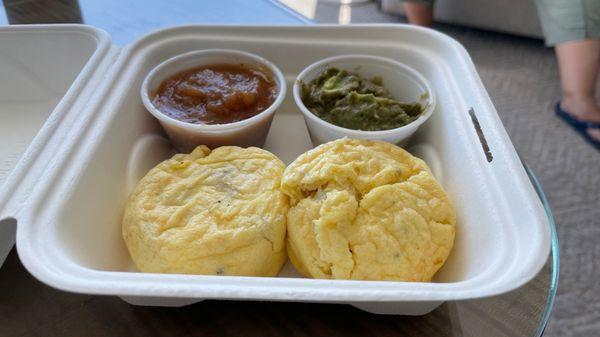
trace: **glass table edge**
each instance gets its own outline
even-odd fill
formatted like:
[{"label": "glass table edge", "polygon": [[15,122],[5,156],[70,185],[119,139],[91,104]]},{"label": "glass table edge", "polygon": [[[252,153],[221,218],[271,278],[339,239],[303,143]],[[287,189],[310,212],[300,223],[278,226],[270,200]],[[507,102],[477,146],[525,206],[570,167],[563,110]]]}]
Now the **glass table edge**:
[{"label": "glass table edge", "polygon": [[555,221],[551,211],[549,203],[541,185],[535,174],[525,162],[521,161],[522,164],[544,208],[549,222],[551,233],[551,247],[552,267],[552,271],[546,304],[542,319],[534,336],[538,337],[542,336],[548,323],[552,311],[557,290],[559,274],[559,263],[560,259],[559,252],[559,247]]}]

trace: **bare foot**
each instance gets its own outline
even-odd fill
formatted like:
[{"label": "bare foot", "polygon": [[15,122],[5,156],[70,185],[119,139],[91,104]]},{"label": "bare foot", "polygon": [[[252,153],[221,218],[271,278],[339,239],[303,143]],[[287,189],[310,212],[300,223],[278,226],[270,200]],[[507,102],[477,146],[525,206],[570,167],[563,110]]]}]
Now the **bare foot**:
[{"label": "bare foot", "polygon": [[[561,108],[565,110],[574,117],[581,121],[597,122],[600,123],[600,108],[597,103],[593,100],[587,100],[567,98],[563,98],[560,103]],[[600,129],[588,129],[587,131],[588,135],[594,139],[600,142]]]}]

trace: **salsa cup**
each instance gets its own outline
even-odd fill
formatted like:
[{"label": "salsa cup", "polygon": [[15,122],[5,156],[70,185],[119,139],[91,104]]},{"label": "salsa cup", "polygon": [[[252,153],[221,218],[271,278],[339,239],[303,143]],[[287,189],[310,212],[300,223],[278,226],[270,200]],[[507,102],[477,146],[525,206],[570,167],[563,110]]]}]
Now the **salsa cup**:
[{"label": "salsa cup", "polygon": [[[387,58],[367,55],[342,55],[323,59],[308,66],[299,74],[293,86],[293,94],[295,102],[303,114],[312,142],[315,146],[329,141],[344,137],[386,141],[392,143],[403,143],[431,116],[436,104],[436,98],[431,86],[424,76],[412,68],[402,63]],[[361,77],[369,79],[378,76],[382,77],[384,86],[388,89],[394,98],[401,101],[411,102],[418,101],[423,105],[424,111],[417,119],[404,126],[388,130],[372,131],[355,130],[341,127],[323,120],[309,110],[302,101],[301,94],[302,84],[310,82],[328,68],[336,68],[343,69],[357,73]]]},{"label": "salsa cup", "polygon": [[[284,77],[280,70],[271,62],[257,55],[241,51],[222,49],[209,49],[189,52],[168,59],[151,70],[144,80],[141,89],[141,95],[142,101],[147,110],[157,119],[167,134],[176,149],[185,153],[189,152],[199,145],[206,145],[212,148],[227,145],[234,145],[244,147],[254,146],[262,147],[266,139],[274,114],[283,101],[286,91],[286,85]],[[200,124],[185,122],[169,117],[160,111],[152,102],[152,98],[163,81],[182,71],[196,67],[214,64],[225,64],[246,65],[267,71],[277,83],[278,93],[273,103],[266,109],[254,116],[240,121],[224,124]]]}]

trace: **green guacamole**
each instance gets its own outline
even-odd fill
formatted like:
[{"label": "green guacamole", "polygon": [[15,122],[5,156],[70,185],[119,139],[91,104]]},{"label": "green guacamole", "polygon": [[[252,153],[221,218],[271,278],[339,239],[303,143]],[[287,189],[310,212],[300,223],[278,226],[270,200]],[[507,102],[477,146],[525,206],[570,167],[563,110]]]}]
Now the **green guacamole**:
[{"label": "green guacamole", "polygon": [[424,110],[421,104],[417,102],[402,102],[393,98],[389,92],[383,85],[381,77],[376,77],[370,80],[362,78],[354,73],[334,68],[328,68],[312,81],[308,83],[303,83],[301,95],[303,103],[310,111],[323,120],[345,128],[368,131],[377,131],[397,128],[408,124],[418,118]]}]

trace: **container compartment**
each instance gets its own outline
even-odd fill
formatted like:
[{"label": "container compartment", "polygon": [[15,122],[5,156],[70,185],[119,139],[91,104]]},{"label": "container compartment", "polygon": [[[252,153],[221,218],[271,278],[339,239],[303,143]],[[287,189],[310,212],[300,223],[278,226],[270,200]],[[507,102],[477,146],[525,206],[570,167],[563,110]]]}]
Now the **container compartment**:
[{"label": "container compartment", "polygon": [[16,31],[0,30],[0,74],[0,121],[0,133],[2,137],[0,148],[0,185],[4,182],[36,134],[96,49],[97,41],[93,36],[74,31],[55,31],[43,32],[34,30]]},{"label": "container compartment", "polygon": [[[80,116],[80,126],[65,142],[66,151],[60,153],[61,166],[47,175],[55,182],[34,196],[29,207],[37,210],[19,218],[18,249],[25,266],[43,282],[68,291],[123,296],[133,303],[149,305],[181,305],[208,298],[335,302],[352,304],[372,312],[383,313],[424,314],[443,301],[494,295],[516,288],[534,276],[546,260],[549,250],[549,228],[543,210],[468,56],[460,45],[446,36],[427,29],[395,25],[391,26],[317,27],[237,27],[191,26],[159,31],[122,50],[116,63]],[[438,105],[431,118],[415,135],[409,145],[409,150],[426,160],[450,196],[458,215],[456,242],[450,258],[431,283],[318,280],[300,278],[289,263],[277,278],[151,274],[139,273],[135,269],[121,237],[121,218],[126,198],[140,178],[154,165],[170,156],[173,150],[155,119],[143,107],[139,94],[142,78],[158,63],[183,52],[209,48],[238,49],[258,54],[274,62],[284,73],[290,88],[297,74],[306,66],[322,58],[343,54],[373,54],[398,60],[418,70],[431,82],[438,95]],[[287,98],[276,115],[265,147],[288,163],[312,146],[301,114],[288,90]],[[494,158],[490,163],[486,157],[468,111],[475,110]]]},{"label": "container compartment", "polygon": [[[94,55],[102,52],[101,32],[82,26],[65,26],[48,28],[47,26],[19,26],[0,28],[0,112],[0,197],[0,211],[5,205],[22,181],[13,178],[13,183],[8,182],[9,176],[37,134],[51,114],[57,104],[69,89],[72,96],[77,90],[77,84],[71,85],[78,76],[86,77],[82,70]],[[0,265],[14,242],[14,220],[2,221],[3,216],[0,212]],[[59,110],[48,123],[51,129],[63,115]],[[21,169],[15,176],[25,173]],[[107,40],[104,46],[108,47]]]}]

